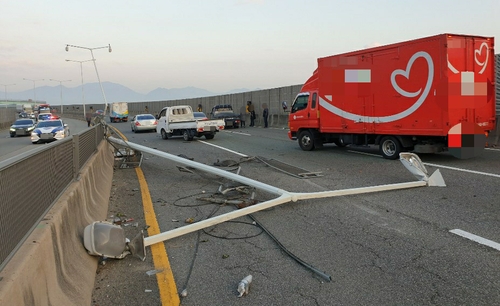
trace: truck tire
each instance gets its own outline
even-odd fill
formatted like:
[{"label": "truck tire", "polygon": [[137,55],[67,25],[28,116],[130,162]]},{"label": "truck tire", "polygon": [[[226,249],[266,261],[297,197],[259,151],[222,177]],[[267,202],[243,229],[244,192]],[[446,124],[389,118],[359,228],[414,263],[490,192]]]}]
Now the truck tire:
[{"label": "truck tire", "polygon": [[314,150],[315,146],[314,147],[314,142],[312,133],[308,130],[303,130],[305,131],[300,132],[298,136],[298,139],[299,145],[303,151],[310,151]]},{"label": "truck tire", "polygon": [[399,158],[399,154],[402,150],[402,146],[398,139],[392,136],[386,136],[381,139],[379,148],[380,152],[381,155],[386,159],[394,160]]},{"label": "truck tire", "polygon": [[205,138],[208,140],[213,139],[215,135],[213,134],[205,134]]},{"label": "truck tire", "polygon": [[164,140],[168,139],[168,136],[165,130],[163,129],[162,128],[161,133],[162,139],[166,139]]},{"label": "truck tire", "polygon": [[183,139],[186,141],[192,141],[193,139],[193,137],[188,130],[184,130],[183,133]]},{"label": "truck tire", "polygon": [[335,140],[333,141],[334,143],[337,147],[341,147],[341,148],[346,146],[346,145],[343,141],[342,139],[337,139],[339,140]]}]

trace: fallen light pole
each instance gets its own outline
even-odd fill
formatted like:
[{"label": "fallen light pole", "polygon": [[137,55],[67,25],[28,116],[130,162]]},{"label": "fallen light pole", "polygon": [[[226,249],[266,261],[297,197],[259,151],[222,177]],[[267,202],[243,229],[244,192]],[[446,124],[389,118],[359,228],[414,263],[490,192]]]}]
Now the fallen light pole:
[{"label": "fallen light pole", "polygon": [[376,192],[427,186],[446,186],[438,168],[430,177],[418,156],[412,153],[400,153],[400,159],[405,167],[417,177],[419,181],[380,185],[329,191],[305,193],[290,192],[249,178],[161,151],[112,137],[108,137],[108,141],[118,145],[129,147],[135,150],[169,159],[180,164],[217,175],[277,195],[277,198],[237,210],[152,236],[144,237],[142,230],[132,241],[127,242],[121,227],[107,222],[99,221],[92,223],[85,228],[84,239],[85,246],[90,255],[104,256],[114,258],[122,258],[129,254],[135,255],[145,261],[146,253],[145,247],[168,240],[243,216],[289,202],[295,202],[299,200],[323,198]]}]

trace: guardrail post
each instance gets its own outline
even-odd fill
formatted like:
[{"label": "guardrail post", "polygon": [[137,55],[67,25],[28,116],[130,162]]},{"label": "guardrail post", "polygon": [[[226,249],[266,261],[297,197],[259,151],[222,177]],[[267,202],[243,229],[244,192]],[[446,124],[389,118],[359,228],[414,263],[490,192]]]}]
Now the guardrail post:
[{"label": "guardrail post", "polygon": [[79,161],[80,157],[79,138],[80,135],[76,134],[74,135],[73,136],[73,178],[76,180],[79,172]]}]

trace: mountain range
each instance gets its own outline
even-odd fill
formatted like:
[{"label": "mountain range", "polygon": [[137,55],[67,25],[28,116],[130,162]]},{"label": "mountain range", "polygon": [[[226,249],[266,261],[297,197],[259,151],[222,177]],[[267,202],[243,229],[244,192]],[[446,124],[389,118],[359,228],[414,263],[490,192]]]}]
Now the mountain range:
[{"label": "mountain range", "polygon": [[[159,101],[192,98],[246,92],[252,90],[244,88],[232,90],[228,92],[218,93],[195,87],[175,88],[170,89],[164,88],[157,88],[146,94],[136,92],[125,86],[110,82],[102,82],[103,88],[108,103],[117,102],[130,102]],[[4,101],[6,96],[6,101],[21,101],[34,100],[36,95],[36,101],[57,105],[82,104],[82,86],[74,87],[71,88],[57,85],[55,86],[44,86],[36,87],[35,91],[32,89],[19,92],[13,92],[7,91],[7,93],[0,91],[0,101]],[[83,89],[83,93],[85,104],[98,104],[104,102],[100,86],[97,82],[84,84]],[[61,92],[62,94],[62,104],[61,101]]]}]

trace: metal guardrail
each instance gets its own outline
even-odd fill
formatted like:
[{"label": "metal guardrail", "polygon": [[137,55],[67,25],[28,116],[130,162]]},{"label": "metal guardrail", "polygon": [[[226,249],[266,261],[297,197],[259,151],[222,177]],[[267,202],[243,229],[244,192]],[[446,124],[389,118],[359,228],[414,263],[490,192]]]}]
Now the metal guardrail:
[{"label": "metal guardrail", "polygon": [[48,144],[29,152],[23,153],[16,157],[0,162],[0,272],[7,263],[65,190],[78,176],[79,172],[91,156],[96,152],[99,145],[104,138],[105,128],[101,123],[97,125],[71,137]]}]

